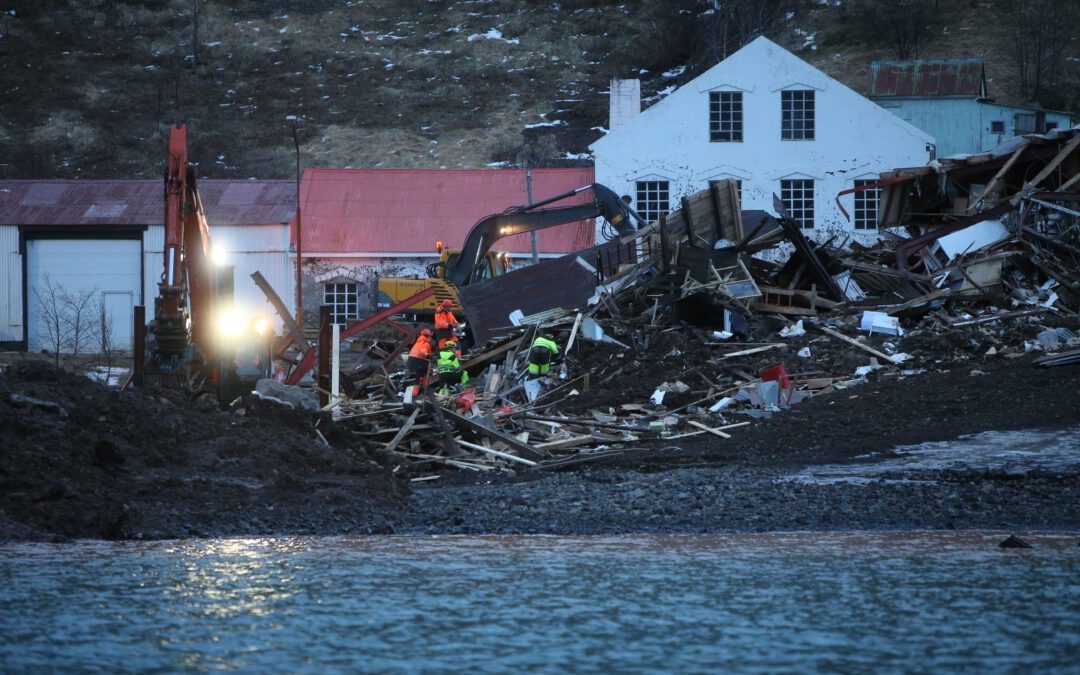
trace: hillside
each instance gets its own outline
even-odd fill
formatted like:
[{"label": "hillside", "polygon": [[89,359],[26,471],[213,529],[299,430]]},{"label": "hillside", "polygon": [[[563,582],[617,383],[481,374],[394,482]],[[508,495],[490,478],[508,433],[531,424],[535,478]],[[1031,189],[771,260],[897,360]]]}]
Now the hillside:
[{"label": "hillside", "polygon": [[[557,165],[587,161],[587,145],[599,137],[607,123],[607,89],[611,76],[640,76],[646,105],[717,62],[715,12],[705,0],[625,1],[427,0],[0,0],[0,178],[155,177],[162,169],[167,125],[185,119],[191,127],[191,154],[206,177],[293,178],[296,153],[285,116],[299,115],[303,166],[404,167],[478,167],[500,162]],[[767,35],[859,92],[867,89],[870,60],[892,57],[886,44],[870,39],[846,0],[778,0],[769,4],[772,14]],[[1008,39],[984,3],[938,0],[939,11],[927,25],[921,58],[985,57],[992,96],[1009,100],[1016,76],[1007,56]],[[1066,61],[1074,74],[1079,60]]]}]

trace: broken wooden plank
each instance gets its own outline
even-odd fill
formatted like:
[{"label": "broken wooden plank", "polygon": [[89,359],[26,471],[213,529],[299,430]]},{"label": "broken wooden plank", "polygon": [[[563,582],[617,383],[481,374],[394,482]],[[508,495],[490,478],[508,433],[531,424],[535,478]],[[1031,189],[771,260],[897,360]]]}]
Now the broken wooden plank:
[{"label": "broken wooden plank", "polygon": [[573,347],[578,330],[583,318],[583,313],[578,312],[576,316],[574,324],[564,350],[564,355],[569,354],[572,347]]},{"label": "broken wooden plank", "polygon": [[449,421],[459,427],[503,443],[515,450],[535,459],[542,459],[550,457],[550,453],[543,450],[538,450],[534,447],[519,441],[514,437],[487,427],[472,418],[468,418],[447,409],[443,408],[442,413]]},{"label": "broken wooden plank", "polygon": [[787,345],[783,343],[774,343],[755,348],[738,351],[722,355],[717,358],[724,359],[758,353],[781,347],[786,347]]},{"label": "broken wooden plank", "polygon": [[393,451],[413,426],[421,408],[416,407],[412,412],[405,422],[400,428],[392,439],[385,448],[386,451]]},{"label": "broken wooden plank", "polygon": [[890,356],[843,334],[823,326],[815,326],[814,327],[831,336],[853,345],[873,355],[883,359],[890,363],[895,365],[901,363]]},{"label": "broken wooden plank", "polygon": [[713,430],[720,431],[749,425],[751,422],[740,422],[717,427],[707,428],[697,431],[690,432],[664,437],[667,440],[672,440],[686,437],[699,435],[712,432]]},{"label": "broken wooden plank", "polygon": [[730,435],[722,431],[718,428],[711,428],[704,424],[695,420],[687,420],[688,424],[700,429],[704,432],[707,432],[725,439],[731,439]]},{"label": "broken wooden plank", "polygon": [[526,459],[507,453],[499,451],[477,444],[460,439],[456,439],[459,444],[468,448],[505,459],[523,464],[533,467],[538,466],[537,462]]}]

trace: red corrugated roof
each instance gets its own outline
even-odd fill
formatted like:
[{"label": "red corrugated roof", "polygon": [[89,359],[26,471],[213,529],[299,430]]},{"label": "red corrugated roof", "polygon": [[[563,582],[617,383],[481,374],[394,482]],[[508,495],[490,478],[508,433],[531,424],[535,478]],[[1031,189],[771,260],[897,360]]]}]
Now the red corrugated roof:
[{"label": "red corrugated roof", "polygon": [[[164,185],[162,180],[0,180],[0,225],[159,225],[163,223],[164,205]],[[288,222],[295,212],[295,181],[265,181],[202,179],[197,182],[210,225],[251,225]]]},{"label": "red corrugated roof", "polygon": [[[481,218],[529,202],[524,169],[315,169],[305,170],[301,187],[302,245],[304,253],[433,253],[437,240],[452,248],[460,247],[472,226]],[[594,168],[532,169],[532,191],[535,202],[594,182]],[[567,253],[591,246],[594,240],[594,225],[591,219],[538,231],[538,248],[541,253]],[[497,241],[495,249],[521,253],[532,251],[528,233]],[[591,196],[588,192],[558,205],[580,204]]]},{"label": "red corrugated roof", "polygon": [[983,61],[976,59],[963,60],[925,61],[881,61],[872,63],[871,97],[924,97],[957,96],[986,97],[986,90]]}]

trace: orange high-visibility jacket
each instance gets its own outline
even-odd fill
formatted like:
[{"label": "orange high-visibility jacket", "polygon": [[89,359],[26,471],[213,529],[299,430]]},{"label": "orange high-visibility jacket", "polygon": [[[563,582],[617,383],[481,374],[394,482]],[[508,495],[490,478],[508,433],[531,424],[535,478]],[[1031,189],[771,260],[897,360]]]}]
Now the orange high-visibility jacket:
[{"label": "orange high-visibility jacket", "polygon": [[432,345],[430,339],[425,336],[420,336],[409,351],[409,356],[414,358],[425,359],[432,354]]},{"label": "orange high-visibility jacket", "polygon": [[434,318],[435,328],[438,329],[449,329],[456,325],[458,321],[452,311],[448,308],[441,307],[436,310]]}]

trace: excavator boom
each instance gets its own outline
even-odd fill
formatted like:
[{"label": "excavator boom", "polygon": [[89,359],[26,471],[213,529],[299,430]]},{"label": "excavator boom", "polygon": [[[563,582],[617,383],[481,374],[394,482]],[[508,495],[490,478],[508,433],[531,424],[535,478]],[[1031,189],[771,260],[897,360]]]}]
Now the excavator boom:
[{"label": "excavator boom", "polygon": [[[636,212],[610,189],[596,183],[571,190],[530,205],[513,207],[502,213],[487,216],[475,224],[468,235],[459,255],[447,261],[444,277],[455,286],[460,287],[477,280],[485,256],[495,242],[505,237],[596,217],[602,217],[615,227],[619,235],[625,235],[646,224]],[[576,205],[548,208],[542,207],[570,198],[588,190],[592,190],[593,198],[591,202]]]}]

